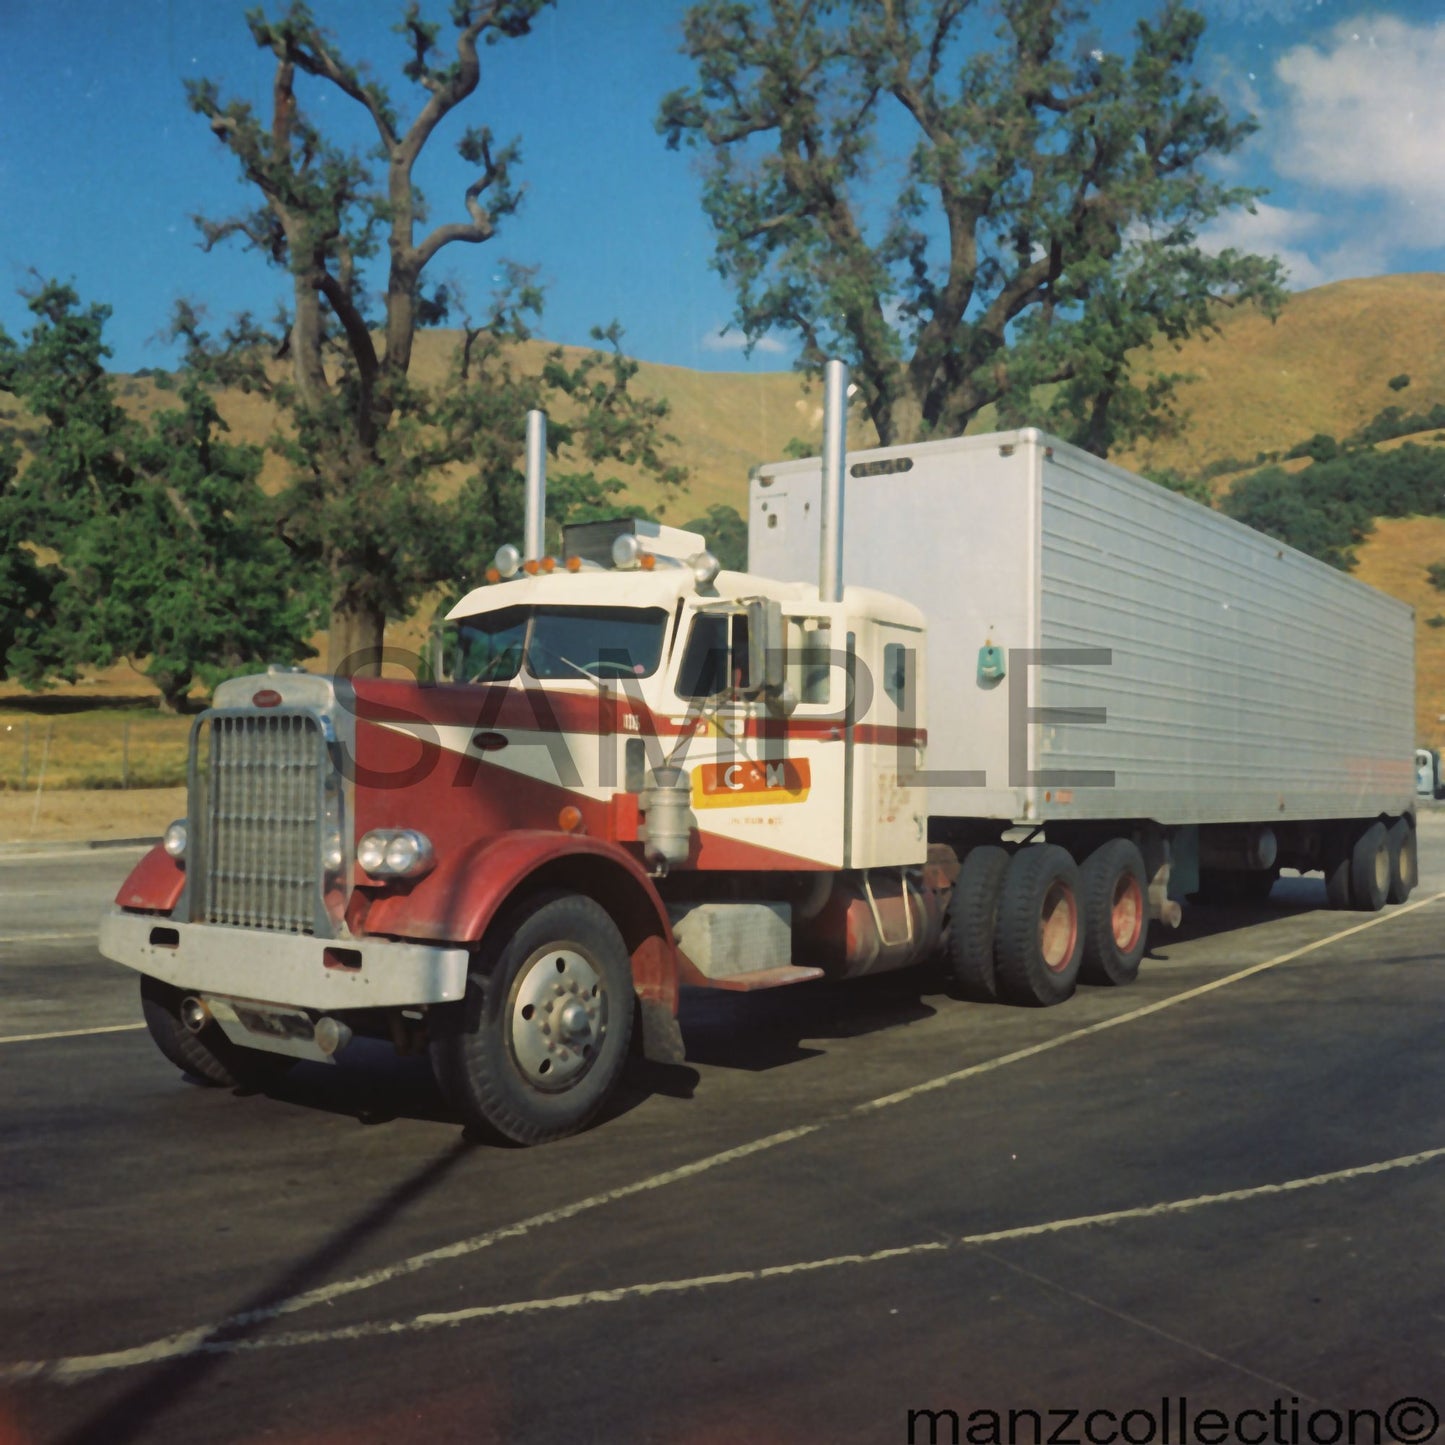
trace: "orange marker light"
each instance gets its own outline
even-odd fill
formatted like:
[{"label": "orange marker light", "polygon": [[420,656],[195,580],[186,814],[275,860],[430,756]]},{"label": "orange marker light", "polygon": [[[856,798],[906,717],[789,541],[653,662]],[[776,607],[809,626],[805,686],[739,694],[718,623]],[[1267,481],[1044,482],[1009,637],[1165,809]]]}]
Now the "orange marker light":
[{"label": "orange marker light", "polygon": [[639,567],[643,570],[653,570],[656,564],[656,560],[654,555],[650,553],[644,553],[639,560]]},{"label": "orange marker light", "polygon": [[578,556],[574,555],[567,558],[565,565],[568,571],[574,573],[580,572],[582,565],[582,559]]},{"label": "orange marker light", "polygon": [[523,563],[523,570],[529,575],[536,576],[539,569],[539,562],[535,559],[529,559]]},{"label": "orange marker light", "polygon": [[574,805],[566,805],[558,812],[557,819],[559,827],[564,831],[570,833],[580,830],[583,820],[581,810]]},{"label": "orange marker light", "polygon": [[495,566],[487,567],[485,574],[485,580],[489,583],[498,583],[501,579],[501,575],[499,570]]},{"label": "orange marker light", "polygon": [[544,573],[552,573],[557,565],[555,557],[547,556],[542,559],[541,564],[541,568]]}]

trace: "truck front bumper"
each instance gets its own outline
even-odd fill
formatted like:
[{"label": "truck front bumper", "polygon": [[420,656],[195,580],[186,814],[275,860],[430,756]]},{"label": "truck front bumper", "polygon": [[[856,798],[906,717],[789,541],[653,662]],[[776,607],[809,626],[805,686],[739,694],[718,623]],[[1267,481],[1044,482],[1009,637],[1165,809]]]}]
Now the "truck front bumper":
[{"label": "truck front bumper", "polygon": [[116,910],[102,919],[99,947],[103,956],[186,990],[268,1002],[321,1011],[421,1005],[459,1000],[466,990],[468,950],[366,938],[331,939],[225,926],[173,922],[164,917]]}]

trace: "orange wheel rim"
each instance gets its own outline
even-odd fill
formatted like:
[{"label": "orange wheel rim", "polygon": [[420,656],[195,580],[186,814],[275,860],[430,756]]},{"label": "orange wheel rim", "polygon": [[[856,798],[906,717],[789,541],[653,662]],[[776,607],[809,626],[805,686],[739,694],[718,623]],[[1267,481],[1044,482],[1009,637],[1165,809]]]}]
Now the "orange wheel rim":
[{"label": "orange wheel rim", "polygon": [[1051,884],[1044,898],[1040,921],[1040,948],[1044,963],[1051,972],[1059,972],[1065,969],[1073,959],[1078,932],[1077,907],[1074,893],[1065,882],[1059,880]]},{"label": "orange wheel rim", "polygon": [[1131,873],[1125,872],[1116,880],[1111,904],[1110,925],[1114,943],[1120,952],[1127,954],[1136,946],[1143,928],[1144,917],[1143,894],[1137,878]]}]

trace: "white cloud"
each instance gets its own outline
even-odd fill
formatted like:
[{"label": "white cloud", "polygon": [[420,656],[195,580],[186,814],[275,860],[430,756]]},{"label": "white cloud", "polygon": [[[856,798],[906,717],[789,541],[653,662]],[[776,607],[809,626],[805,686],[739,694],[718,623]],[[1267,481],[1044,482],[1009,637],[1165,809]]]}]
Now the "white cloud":
[{"label": "white cloud", "polygon": [[1240,210],[1220,218],[1201,234],[1200,243],[1203,250],[1214,253],[1230,248],[1279,258],[1289,272],[1289,284],[1296,289],[1309,288],[1332,281],[1376,274],[1387,268],[1386,247],[1372,230],[1360,236],[1331,239],[1332,225],[1322,214],[1306,210],[1294,210],[1256,202],[1254,214]]},{"label": "white cloud", "polygon": [[1378,209],[1369,221],[1395,245],[1438,245],[1445,233],[1445,96],[1445,22],[1414,24],[1392,16],[1364,16],[1334,27],[1322,45],[1303,44],[1286,51],[1274,69],[1289,98],[1274,163],[1282,175],[1372,202]]},{"label": "white cloud", "polygon": [[[712,352],[743,351],[747,345],[746,335],[735,328],[728,327],[706,333],[700,343],[703,349]],[[775,337],[766,334],[754,344],[754,350],[767,354],[782,354],[788,350],[786,343]]]}]

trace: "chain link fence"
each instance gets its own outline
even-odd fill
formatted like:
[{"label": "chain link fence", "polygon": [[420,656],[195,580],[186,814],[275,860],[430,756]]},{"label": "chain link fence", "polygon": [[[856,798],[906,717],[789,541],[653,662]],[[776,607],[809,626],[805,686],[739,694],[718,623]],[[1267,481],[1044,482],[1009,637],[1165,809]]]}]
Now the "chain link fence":
[{"label": "chain link fence", "polygon": [[0,789],[25,792],[38,790],[148,788],[184,785],[191,718],[146,712],[104,709],[47,715],[0,711]]}]

